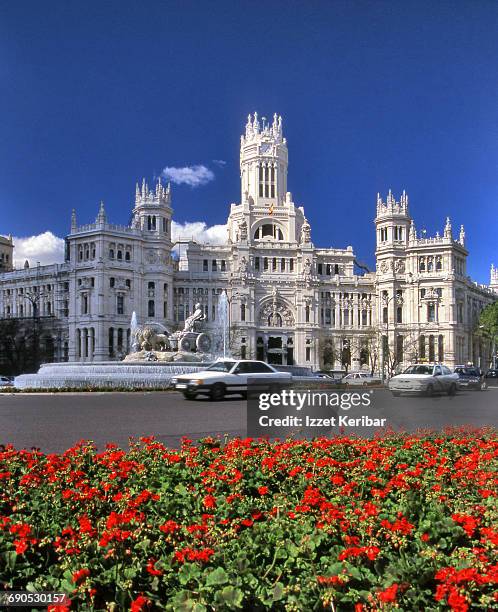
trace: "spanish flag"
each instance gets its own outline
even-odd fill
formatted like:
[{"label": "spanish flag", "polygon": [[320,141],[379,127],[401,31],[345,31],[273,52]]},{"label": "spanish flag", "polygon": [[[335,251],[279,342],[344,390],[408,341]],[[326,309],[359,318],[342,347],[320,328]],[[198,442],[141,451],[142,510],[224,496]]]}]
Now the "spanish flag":
[{"label": "spanish flag", "polygon": [[269,207],[269,215],[272,215],[274,211],[274,205],[272,202]]}]

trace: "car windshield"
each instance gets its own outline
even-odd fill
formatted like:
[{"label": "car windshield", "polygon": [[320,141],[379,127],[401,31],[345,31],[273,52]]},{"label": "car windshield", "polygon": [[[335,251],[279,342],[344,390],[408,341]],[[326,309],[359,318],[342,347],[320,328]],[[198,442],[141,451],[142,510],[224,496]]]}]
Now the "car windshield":
[{"label": "car windshield", "polygon": [[455,371],[456,373],[465,375],[470,376],[479,376],[479,374],[477,370],[469,368],[457,368]]},{"label": "car windshield", "polygon": [[233,367],[235,362],[231,361],[218,361],[220,362],[216,362],[207,368],[208,371],[212,371],[229,372]]},{"label": "car windshield", "polygon": [[434,369],[430,366],[422,365],[413,365],[409,367],[402,373],[405,374],[413,374],[432,375]]}]

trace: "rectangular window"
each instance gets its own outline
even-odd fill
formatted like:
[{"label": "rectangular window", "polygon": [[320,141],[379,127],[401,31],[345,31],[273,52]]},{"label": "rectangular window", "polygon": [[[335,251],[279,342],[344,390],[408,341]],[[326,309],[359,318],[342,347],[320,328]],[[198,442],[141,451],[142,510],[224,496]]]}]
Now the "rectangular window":
[{"label": "rectangular window", "polygon": [[317,266],[317,271],[318,275],[322,275],[323,273],[323,265],[322,263],[318,263]]},{"label": "rectangular window", "polygon": [[212,260],[212,271],[217,271],[217,260],[213,259],[215,260]]},{"label": "rectangular window", "polygon": [[294,260],[291,258],[289,261],[289,268],[290,272],[293,272],[294,268]]},{"label": "rectangular window", "polygon": [[168,318],[168,312],[167,303],[165,300],[163,303],[163,318]]},{"label": "rectangular window", "polygon": [[208,261],[209,260],[205,259],[203,261],[203,271],[208,271]]},{"label": "rectangular window", "polygon": [[306,361],[311,361],[311,349],[310,347],[306,347]]},{"label": "rectangular window", "polygon": [[427,321],[430,322],[435,322],[435,318],[436,308],[434,303],[431,303],[427,305]]},{"label": "rectangular window", "polygon": [[119,315],[123,315],[124,313],[124,298],[122,295],[118,295],[117,298],[117,314]]}]

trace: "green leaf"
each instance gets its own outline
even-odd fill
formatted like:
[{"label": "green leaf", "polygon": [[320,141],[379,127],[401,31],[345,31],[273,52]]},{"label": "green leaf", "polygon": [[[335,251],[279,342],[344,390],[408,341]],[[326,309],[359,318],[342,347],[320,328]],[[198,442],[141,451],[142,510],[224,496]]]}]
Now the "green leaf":
[{"label": "green leaf", "polygon": [[207,576],[206,585],[210,586],[213,585],[219,585],[227,583],[229,580],[229,576],[222,567],[218,567]]},{"label": "green leaf", "polygon": [[14,551],[9,551],[3,554],[6,562],[6,565],[7,569],[13,569],[15,566],[17,557],[17,553]]},{"label": "green leaf", "polygon": [[231,586],[226,586],[220,591],[216,592],[215,598],[216,602],[223,606],[223,604],[231,609],[236,608],[240,608],[243,600],[243,592],[239,589],[235,588]]},{"label": "green leaf", "polygon": [[284,586],[281,582],[277,582],[274,587],[273,590],[273,601],[278,601],[283,598],[284,592]]}]

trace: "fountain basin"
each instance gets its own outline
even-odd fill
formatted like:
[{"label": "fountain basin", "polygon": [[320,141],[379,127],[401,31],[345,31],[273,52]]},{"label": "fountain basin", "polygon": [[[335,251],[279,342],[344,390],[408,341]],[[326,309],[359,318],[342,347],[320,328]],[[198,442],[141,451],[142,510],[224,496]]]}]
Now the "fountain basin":
[{"label": "fountain basin", "polygon": [[44,363],[36,374],[24,374],[15,378],[14,384],[17,389],[77,389],[124,388],[129,389],[168,388],[171,382],[171,378],[176,375],[200,371],[206,368],[211,363],[181,362],[112,362],[95,363],[85,362]]}]

